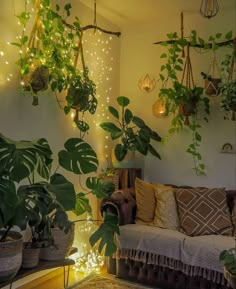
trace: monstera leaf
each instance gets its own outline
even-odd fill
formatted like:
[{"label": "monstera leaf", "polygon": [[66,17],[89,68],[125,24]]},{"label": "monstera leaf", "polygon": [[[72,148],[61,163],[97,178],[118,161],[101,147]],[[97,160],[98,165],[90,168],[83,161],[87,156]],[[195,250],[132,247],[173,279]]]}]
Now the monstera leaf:
[{"label": "monstera leaf", "polygon": [[113,214],[107,213],[104,218],[104,223],[93,233],[89,239],[91,246],[93,246],[98,242],[99,242],[98,249],[100,253],[104,250],[102,249],[105,248],[105,256],[110,256],[115,252],[117,248],[114,239],[116,234],[120,235],[118,223],[118,218],[117,216]]},{"label": "monstera leaf", "polygon": [[65,144],[64,143],[65,150],[63,150],[58,153],[59,159],[59,163],[63,168],[76,174],[85,174],[89,173],[94,172],[97,170],[98,162],[97,156],[95,152],[91,146],[80,138],[72,138],[67,140]]},{"label": "monstera leaf", "polygon": [[18,202],[18,198],[16,192],[15,186],[13,182],[2,178],[0,178],[0,228],[1,228],[7,225],[7,224],[11,219],[14,215],[16,206],[17,206]]},{"label": "monstera leaf", "polygon": [[50,179],[50,184],[47,184],[46,186],[49,192],[52,192],[54,196],[55,194],[56,200],[61,206],[62,206],[65,211],[73,210],[75,207],[76,197],[76,193],[74,187],[75,186],[62,175],[57,173],[53,175],[52,175]]},{"label": "monstera leaf", "polygon": [[[0,173],[3,175],[8,175],[13,181],[19,182],[30,175],[38,165],[38,173],[44,176],[48,176],[49,168],[45,168],[51,165],[51,155],[52,153],[45,139],[41,139],[35,142],[29,141],[15,141],[0,135]],[[40,161],[38,164],[38,159]]]},{"label": "monstera leaf", "polygon": [[104,180],[101,178],[93,177],[89,177],[91,178],[87,178],[86,183],[87,188],[91,190],[91,192],[99,198],[108,198],[115,190],[115,184],[109,181],[105,180]]}]

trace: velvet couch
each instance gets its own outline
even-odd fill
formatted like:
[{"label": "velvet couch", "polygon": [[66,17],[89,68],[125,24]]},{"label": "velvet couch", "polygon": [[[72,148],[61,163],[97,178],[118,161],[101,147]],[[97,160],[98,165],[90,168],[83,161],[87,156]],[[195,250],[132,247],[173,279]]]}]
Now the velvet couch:
[{"label": "velvet couch", "polygon": [[[164,228],[137,221],[137,189],[131,188],[115,191],[110,198],[102,201],[101,206],[101,212],[111,212],[119,215],[120,235],[117,239],[117,253],[107,259],[107,267],[108,273],[115,275],[119,278],[127,279],[152,286],[155,288],[182,289],[223,289],[230,288],[224,277],[223,267],[218,258],[220,251],[234,247],[234,227],[231,235],[211,234],[206,234],[203,236],[188,236],[183,232],[169,228]],[[225,190],[226,205],[232,220],[231,214],[234,206],[234,199],[236,196],[236,190]],[[166,185],[176,189],[182,188],[187,189],[193,187],[183,186],[179,187],[171,185]],[[145,205],[142,202],[139,206]],[[221,220],[216,224],[221,224]]]}]

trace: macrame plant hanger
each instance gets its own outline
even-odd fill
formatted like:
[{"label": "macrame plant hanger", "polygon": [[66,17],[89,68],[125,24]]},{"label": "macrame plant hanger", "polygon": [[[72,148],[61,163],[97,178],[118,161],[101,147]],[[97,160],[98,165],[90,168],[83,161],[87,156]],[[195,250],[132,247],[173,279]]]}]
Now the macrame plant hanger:
[{"label": "macrame plant hanger", "polygon": [[[81,61],[82,67],[82,72],[85,73],[86,68],[85,63],[83,49],[82,36],[83,38],[83,33],[81,30],[80,38],[79,40],[77,52],[75,56],[74,64],[74,68],[76,68],[78,63],[79,58],[79,56]],[[73,120],[75,121],[75,122],[79,120],[79,113],[80,107],[77,103],[77,105],[73,105],[72,108],[75,109],[75,115]]]},{"label": "macrame plant hanger", "polygon": [[[32,91],[33,91],[33,100],[32,105],[38,105],[38,99],[37,92],[40,91],[46,90],[48,87],[49,74],[49,70],[46,67],[42,66],[42,64],[40,60],[36,60],[34,59],[31,63],[29,73],[23,77],[23,82],[24,82],[26,86],[30,86]],[[25,53],[34,49],[39,50],[41,49],[42,45],[40,38],[41,35],[43,30],[43,26],[42,24],[40,12],[41,0],[36,0],[34,5],[35,15],[36,15],[34,21],[32,29],[30,35],[27,47],[27,51],[25,51]]]},{"label": "macrame plant hanger", "polygon": [[[187,47],[187,51],[186,58],[183,71],[181,82],[181,85],[185,84],[187,88],[191,89],[194,87],[194,83],[192,67],[190,56],[190,45],[188,42]],[[187,106],[188,108],[190,104],[184,105],[186,104],[182,103],[180,105],[180,110],[182,115],[185,116],[185,120],[184,123],[185,125],[189,125],[189,117],[191,114],[192,110],[187,109]]]},{"label": "macrame plant hanger", "polygon": [[[234,40],[234,48],[233,55],[231,63],[231,65],[228,78],[229,81],[233,79],[234,75],[235,73],[236,75],[236,37]],[[233,105],[233,103],[231,109],[232,113],[231,120],[236,121],[236,105]]]},{"label": "macrame plant hanger", "polygon": [[214,50],[212,48],[212,57],[205,81],[205,92],[208,96],[212,96],[213,97],[219,95],[220,91],[218,85],[221,81],[221,74],[219,66],[216,58],[216,54]]}]

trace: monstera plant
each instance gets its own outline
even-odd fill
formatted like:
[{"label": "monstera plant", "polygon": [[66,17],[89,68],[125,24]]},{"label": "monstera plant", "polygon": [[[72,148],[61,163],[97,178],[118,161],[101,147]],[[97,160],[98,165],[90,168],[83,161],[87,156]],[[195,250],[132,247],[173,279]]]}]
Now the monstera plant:
[{"label": "monstera plant", "polygon": [[[6,238],[9,231],[14,225],[25,228],[27,222],[33,226],[37,225],[43,232],[45,228],[50,236],[50,225],[56,225],[66,232],[72,223],[68,219],[67,212],[72,210],[75,214],[79,216],[86,212],[91,212],[91,208],[87,196],[89,192],[100,198],[109,196],[114,190],[114,185],[110,182],[94,177],[88,177],[86,183],[88,191],[76,193],[74,186],[69,180],[57,171],[61,168],[77,175],[85,174],[96,172],[98,164],[97,156],[92,147],[81,138],[70,138],[65,142],[63,150],[59,151],[58,155],[57,164],[53,164],[52,151],[46,139],[40,139],[36,141],[16,141],[0,135],[0,207],[0,228],[5,228],[5,234],[1,237],[2,241]],[[116,249],[113,240],[114,231],[119,232],[116,217],[111,216],[104,219],[103,227],[99,229],[99,233],[94,232],[93,242],[101,239],[101,251],[106,244],[106,254],[111,254]],[[43,199],[48,206],[43,206],[42,199]],[[16,190],[16,183],[19,183],[20,187]],[[26,179],[29,183],[29,186],[25,186]],[[52,166],[57,168],[52,173]],[[28,206],[30,201],[32,201],[32,205]],[[20,184],[24,181],[24,187]]]}]

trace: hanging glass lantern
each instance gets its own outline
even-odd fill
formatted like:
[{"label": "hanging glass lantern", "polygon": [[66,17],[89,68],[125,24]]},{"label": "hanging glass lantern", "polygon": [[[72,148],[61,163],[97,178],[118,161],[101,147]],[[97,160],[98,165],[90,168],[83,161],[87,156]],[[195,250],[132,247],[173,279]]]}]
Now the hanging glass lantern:
[{"label": "hanging glass lantern", "polygon": [[209,19],[213,17],[217,14],[219,10],[219,6],[217,0],[202,0],[201,4],[200,11],[201,16],[205,17]]},{"label": "hanging glass lantern", "polygon": [[153,91],[156,85],[156,81],[155,79],[151,79],[148,73],[147,75],[146,73],[145,77],[140,79],[138,85],[140,89],[140,90],[145,91],[149,93],[149,92]]},{"label": "hanging glass lantern", "polygon": [[152,109],[153,115],[155,115],[157,117],[164,117],[165,115],[165,111],[166,111],[165,107],[165,103],[164,100],[160,99],[159,99],[153,104]]}]

